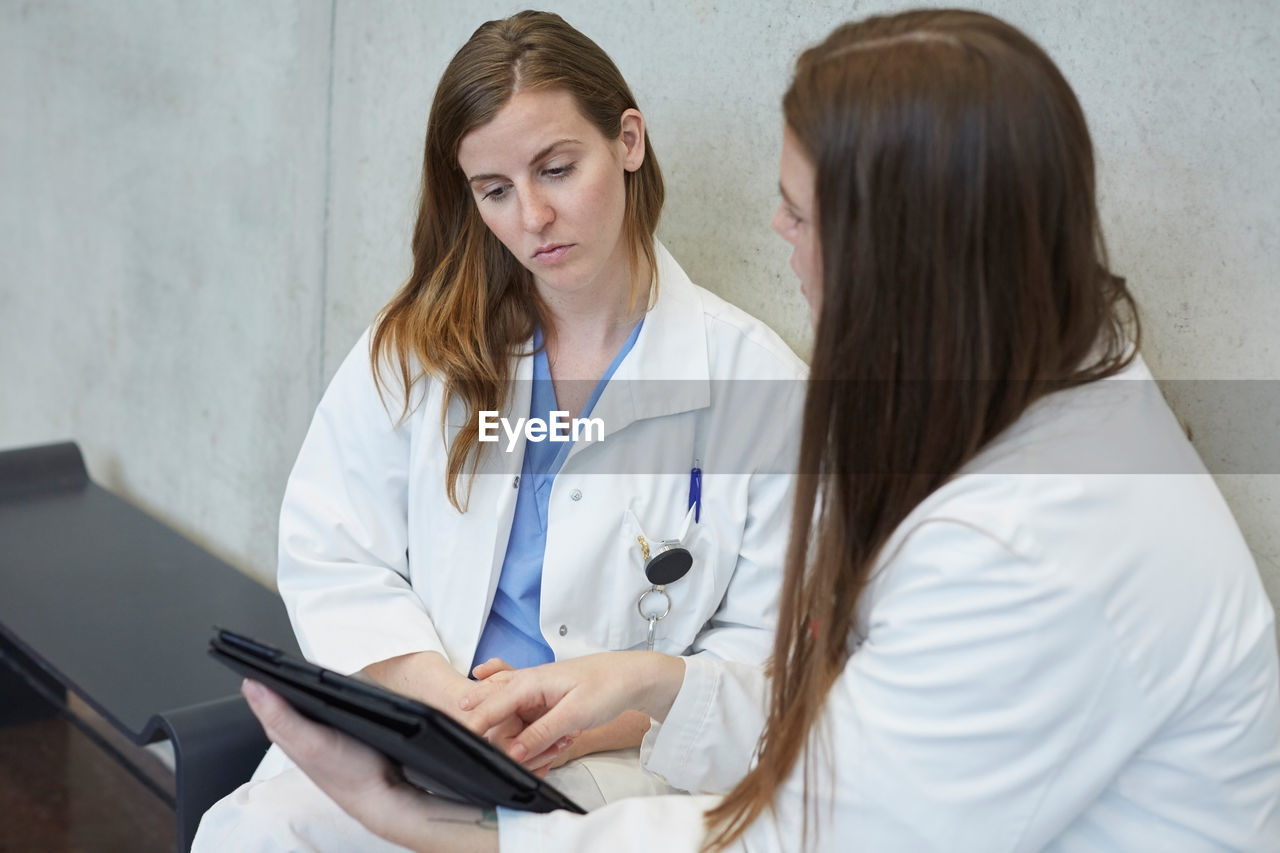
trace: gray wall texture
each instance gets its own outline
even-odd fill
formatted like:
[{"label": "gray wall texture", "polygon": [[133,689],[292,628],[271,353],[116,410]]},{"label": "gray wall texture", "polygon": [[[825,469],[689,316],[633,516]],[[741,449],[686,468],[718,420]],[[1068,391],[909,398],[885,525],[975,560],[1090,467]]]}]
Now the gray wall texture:
[{"label": "gray wall texture", "polygon": [[[511,2],[306,0],[0,2],[0,449],[69,438],[80,441],[94,478],[268,584],[273,574],[277,509],[289,468],[326,382],[362,329],[407,275],[425,120],[436,82],[447,60],[479,23],[521,9]],[[1254,550],[1273,601],[1280,601],[1280,417],[1273,403],[1280,378],[1280,7],[1274,0],[1132,0],[1128,2],[979,0],[974,4],[1024,28],[1056,58],[1086,107],[1098,155],[1103,216],[1114,268],[1128,278],[1143,306],[1146,357],[1156,375],[1167,382],[1165,391],[1207,455],[1219,460],[1224,392],[1235,420],[1251,421],[1254,444],[1227,450],[1216,475]],[[601,3],[567,0],[551,5],[610,52],[637,93],[669,185],[661,236],[694,279],[768,321],[802,354],[808,347],[807,316],[787,264],[788,248],[769,231],[781,130],[779,100],[796,53],[843,20],[908,4],[790,0]]]}]

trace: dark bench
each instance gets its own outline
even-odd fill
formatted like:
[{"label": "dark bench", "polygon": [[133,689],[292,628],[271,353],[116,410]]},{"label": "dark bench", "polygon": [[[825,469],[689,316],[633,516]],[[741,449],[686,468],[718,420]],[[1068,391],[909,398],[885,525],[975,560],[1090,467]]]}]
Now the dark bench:
[{"label": "dark bench", "polygon": [[[238,692],[239,678],[207,656],[206,649],[213,625],[232,628],[296,653],[297,647],[279,596],[89,479],[78,447],[72,442],[0,452],[0,659],[0,726],[66,712],[68,690],[136,745],[169,739],[174,753],[173,794],[149,786],[174,806],[178,850],[187,851],[202,813],[214,802],[248,779],[268,744]],[[98,742],[127,764],[129,757],[99,737]]]}]

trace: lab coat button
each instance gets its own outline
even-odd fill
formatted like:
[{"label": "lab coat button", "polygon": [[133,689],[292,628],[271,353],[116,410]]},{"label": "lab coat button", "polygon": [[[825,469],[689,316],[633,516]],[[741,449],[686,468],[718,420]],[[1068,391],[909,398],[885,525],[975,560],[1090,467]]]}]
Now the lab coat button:
[{"label": "lab coat button", "polygon": [[513,488],[518,489],[519,485],[520,479],[519,475],[515,475],[513,482]]},{"label": "lab coat button", "polygon": [[579,489],[574,489],[570,494],[571,500],[576,501],[580,501],[582,497],[582,493]]},{"label": "lab coat button", "polygon": [[566,625],[562,624],[559,628],[559,636],[563,636],[567,635],[568,630]]}]

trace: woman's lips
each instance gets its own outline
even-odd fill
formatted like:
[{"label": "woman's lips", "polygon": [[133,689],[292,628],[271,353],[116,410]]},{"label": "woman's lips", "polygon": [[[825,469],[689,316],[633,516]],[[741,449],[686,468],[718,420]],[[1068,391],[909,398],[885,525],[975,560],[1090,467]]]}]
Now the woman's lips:
[{"label": "woman's lips", "polygon": [[573,244],[554,244],[539,249],[533,254],[533,261],[546,265],[550,265],[559,262],[573,246]]}]

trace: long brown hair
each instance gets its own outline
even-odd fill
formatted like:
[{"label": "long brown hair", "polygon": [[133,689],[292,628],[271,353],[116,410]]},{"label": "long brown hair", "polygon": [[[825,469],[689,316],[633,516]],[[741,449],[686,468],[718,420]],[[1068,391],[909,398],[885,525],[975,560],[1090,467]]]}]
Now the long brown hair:
[{"label": "long brown hair", "polygon": [[814,166],[823,291],[804,419],[799,480],[772,667],[770,703],[758,761],[750,773],[707,818],[712,849],[735,841],[767,807],[803,755],[805,799],[804,843],[808,843],[816,770],[812,746],[828,692],[847,662],[856,605],[886,540],[911,511],[1046,392],[1115,374],[1131,361],[1138,339],[1136,311],[1122,279],[1109,273],[1096,212],[1093,152],[1083,112],[1063,76],[1043,51],[1014,27],[979,12],[913,11],[842,26],[801,56],[783,103],[785,119]]},{"label": "long brown hair", "polygon": [[[463,471],[477,460],[479,410],[500,410],[506,399],[512,358],[529,339],[543,316],[530,274],[484,225],[456,157],[465,134],[491,121],[517,91],[561,89],[570,93],[584,116],[609,140],[620,137],[622,113],[638,105],[617,67],[599,46],[553,13],[526,11],[481,25],[450,61],[437,87],[427,124],[419,211],[412,242],[413,270],[407,282],[378,316],[370,344],[375,377],[384,391],[388,386],[382,371],[394,362],[403,393],[403,418],[411,412],[412,385],[426,374],[442,382],[445,409],[455,398],[463,403],[469,419],[449,445],[446,484],[449,500],[462,511],[467,506],[457,487]],[[630,249],[633,299],[648,294],[649,280],[642,271],[657,269],[653,237],[665,195],[661,172],[646,133],[644,161],[637,171],[624,173],[626,205],[623,236]]]}]

